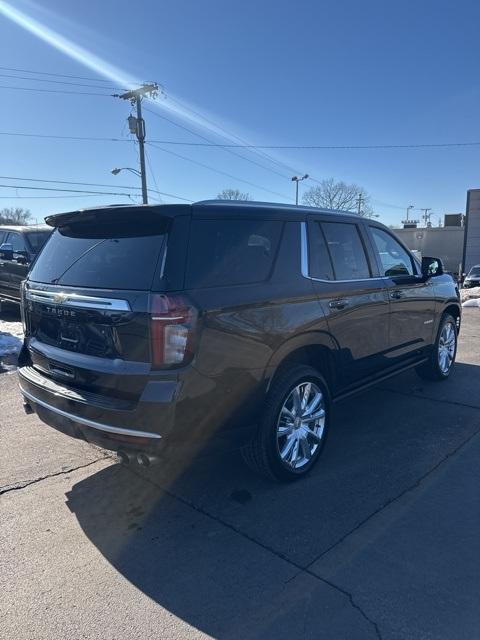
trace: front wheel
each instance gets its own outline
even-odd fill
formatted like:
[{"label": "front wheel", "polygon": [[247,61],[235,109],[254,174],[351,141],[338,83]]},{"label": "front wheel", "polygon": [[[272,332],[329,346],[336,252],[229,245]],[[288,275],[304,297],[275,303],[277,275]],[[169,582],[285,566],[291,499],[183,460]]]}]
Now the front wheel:
[{"label": "front wheel", "polygon": [[429,360],[416,368],[418,375],[424,379],[438,381],[446,380],[449,376],[454,365],[457,348],[457,327],[455,318],[449,314],[445,314],[441,320],[436,339]]},{"label": "front wheel", "polygon": [[243,450],[244,459],[255,470],[271,478],[282,481],[290,481],[303,476],[313,467],[323,448],[327,432],[330,412],[330,401],[327,385],[319,373],[309,366],[297,365],[287,370],[275,380],[267,397],[265,411],[256,436]]}]

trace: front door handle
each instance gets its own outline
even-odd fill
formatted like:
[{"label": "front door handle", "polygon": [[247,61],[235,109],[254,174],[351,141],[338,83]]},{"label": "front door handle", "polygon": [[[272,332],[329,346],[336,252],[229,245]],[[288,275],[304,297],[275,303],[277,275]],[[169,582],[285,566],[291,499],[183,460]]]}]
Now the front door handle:
[{"label": "front door handle", "polygon": [[329,303],[329,307],[332,309],[336,309],[340,310],[343,309],[348,306],[349,302],[347,299],[334,299],[336,300],[331,300]]},{"label": "front door handle", "polygon": [[399,299],[403,297],[403,292],[401,291],[394,291],[390,293],[390,298],[393,299]]}]

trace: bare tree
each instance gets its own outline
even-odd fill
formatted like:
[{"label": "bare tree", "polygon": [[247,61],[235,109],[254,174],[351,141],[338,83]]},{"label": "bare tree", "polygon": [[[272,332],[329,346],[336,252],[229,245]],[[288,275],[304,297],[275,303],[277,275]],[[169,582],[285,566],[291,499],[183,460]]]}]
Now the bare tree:
[{"label": "bare tree", "polygon": [[18,225],[27,224],[31,217],[31,213],[30,210],[21,208],[5,208],[0,211],[0,223],[5,224]]},{"label": "bare tree", "polygon": [[245,193],[240,191],[241,190],[228,188],[223,190],[217,195],[217,199],[230,200],[247,201],[252,199],[249,193]]},{"label": "bare tree", "polygon": [[[322,180],[320,184],[311,188],[304,193],[302,200],[305,205],[328,209],[348,211],[354,212],[366,217],[374,217],[373,210],[370,204],[370,197],[366,191],[361,187],[355,184],[348,184],[342,181],[337,181],[333,178]],[[359,209],[359,197],[360,199],[360,212]]]}]

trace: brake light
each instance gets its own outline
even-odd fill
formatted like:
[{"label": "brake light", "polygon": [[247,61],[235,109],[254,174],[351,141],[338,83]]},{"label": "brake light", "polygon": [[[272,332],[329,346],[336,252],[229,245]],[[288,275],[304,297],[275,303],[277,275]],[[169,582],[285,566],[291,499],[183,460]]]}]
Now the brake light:
[{"label": "brake light", "polygon": [[181,295],[154,294],[151,298],[151,316],[150,325],[152,364],[159,367],[186,364],[192,360],[193,352],[197,311],[185,297]]}]

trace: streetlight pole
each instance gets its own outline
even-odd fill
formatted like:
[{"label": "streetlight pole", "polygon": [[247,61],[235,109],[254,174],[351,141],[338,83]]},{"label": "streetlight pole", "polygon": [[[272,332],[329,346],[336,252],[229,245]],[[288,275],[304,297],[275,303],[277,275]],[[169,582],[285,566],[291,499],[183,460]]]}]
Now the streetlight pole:
[{"label": "streetlight pole", "polygon": [[410,220],[409,216],[410,210],[414,209],[414,205],[409,205],[406,209],[406,219],[401,221],[403,225],[404,223],[404,228],[409,227],[412,225],[416,225],[418,222],[418,220]]},{"label": "streetlight pole", "polygon": [[357,213],[360,217],[362,213],[363,194],[361,193],[358,194],[357,203]]},{"label": "streetlight pole", "polygon": [[294,176],[290,179],[296,183],[296,196],[295,201],[297,207],[298,205],[299,185],[299,182],[309,178],[309,174],[306,174],[302,177]]}]

